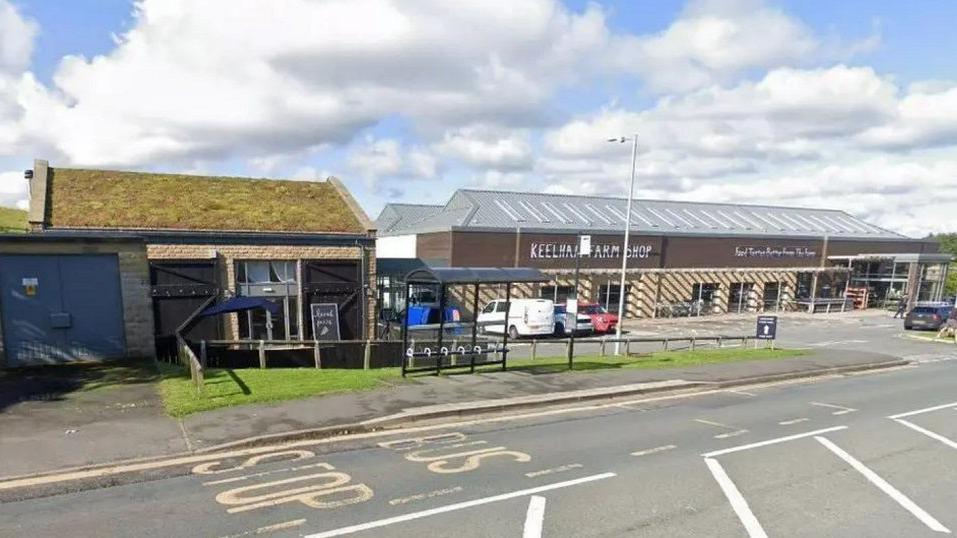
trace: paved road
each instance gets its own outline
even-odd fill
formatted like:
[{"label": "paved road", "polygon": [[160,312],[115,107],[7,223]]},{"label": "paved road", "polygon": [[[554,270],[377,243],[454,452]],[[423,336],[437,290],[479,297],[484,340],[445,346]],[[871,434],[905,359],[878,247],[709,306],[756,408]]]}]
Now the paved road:
[{"label": "paved road", "polygon": [[0,504],[0,536],[409,536],[932,536],[957,529],[957,390],[957,360],[938,360],[885,372],[714,392],[693,397],[659,397],[643,401],[620,401],[526,413],[523,417],[488,417],[451,425],[424,425],[418,430],[262,449],[254,455],[191,461],[158,469],[152,481]]}]

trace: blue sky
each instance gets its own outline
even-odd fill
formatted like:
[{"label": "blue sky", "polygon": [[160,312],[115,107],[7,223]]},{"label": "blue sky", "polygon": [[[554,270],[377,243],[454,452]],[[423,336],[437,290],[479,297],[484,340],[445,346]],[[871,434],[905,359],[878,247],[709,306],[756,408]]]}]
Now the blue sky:
[{"label": "blue sky", "polygon": [[490,0],[450,7],[442,2],[318,2],[283,0],[270,8],[254,0],[167,1],[75,0],[68,2],[0,0],[0,32],[14,37],[0,44],[0,130],[0,203],[24,205],[26,194],[18,177],[36,155],[62,165],[313,179],[333,174],[345,180],[372,217],[389,201],[441,203],[459,187],[541,190],[621,195],[628,172],[627,152],[600,142],[623,131],[641,133],[640,194],[654,198],[712,199],[836,207],[916,236],[928,231],[924,215],[951,215],[957,208],[956,162],[950,157],[957,138],[956,2],[695,0],[686,1],[530,1],[519,6]]}]

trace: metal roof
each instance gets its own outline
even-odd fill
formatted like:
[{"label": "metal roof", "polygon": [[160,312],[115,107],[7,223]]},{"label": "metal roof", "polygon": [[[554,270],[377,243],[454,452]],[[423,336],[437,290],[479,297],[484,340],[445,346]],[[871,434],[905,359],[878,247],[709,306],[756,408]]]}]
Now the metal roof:
[{"label": "metal roof", "polygon": [[[627,200],[623,198],[462,189],[455,192],[445,207],[420,205],[438,210],[423,211],[424,218],[398,220],[388,227],[379,226],[380,235],[399,235],[458,229],[491,230],[529,230],[563,232],[621,233],[626,220]],[[634,199],[631,230],[638,233],[655,234],[771,236],[819,237],[825,235],[837,238],[879,239],[907,239],[906,237],[866,222],[840,210],[781,207],[777,206]],[[404,211],[400,204],[388,204],[379,219]]]},{"label": "metal roof", "polygon": [[432,216],[443,210],[443,205],[408,204],[388,204],[383,210],[375,221],[376,229],[382,232],[388,232],[394,229],[401,228],[406,228],[415,224],[424,219]]},{"label": "metal roof", "polygon": [[503,268],[499,267],[485,268],[457,267],[425,267],[414,270],[407,275],[405,281],[414,284],[493,284],[539,282],[548,282],[552,279],[537,269],[531,268]]}]

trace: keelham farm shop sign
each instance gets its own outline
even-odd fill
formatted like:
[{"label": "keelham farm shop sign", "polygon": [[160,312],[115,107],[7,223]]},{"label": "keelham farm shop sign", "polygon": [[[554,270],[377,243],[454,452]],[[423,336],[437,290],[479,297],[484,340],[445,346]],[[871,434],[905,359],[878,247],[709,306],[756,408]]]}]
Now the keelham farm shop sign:
[{"label": "keelham farm shop sign", "polygon": [[[578,252],[578,246],[574,243],[548,243],[532,242],[530,246],[530,259],[574,259]],[[590,258],[605,259],[621,258],[623,248],[618,244],[607,244],[592,243]],[[651,257],[653,249],[652,245],[630,245],[628,251],[628,257],[642,259]]]},{"label": "keelham farm shop sign", "polygon": [[816,251],[810,249],[806,247],[796,247],[792,248],[786,247],[762,247],[736,246],[734,250],[735,257],[752,258],[813,258],[817,255]]}]

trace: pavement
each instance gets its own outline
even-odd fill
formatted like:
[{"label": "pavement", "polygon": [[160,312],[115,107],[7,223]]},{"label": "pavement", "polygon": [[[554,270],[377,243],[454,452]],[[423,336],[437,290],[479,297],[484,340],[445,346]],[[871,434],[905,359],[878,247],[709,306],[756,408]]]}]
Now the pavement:
[{"label": "pavement", "polygon": [[[417,420],[546,405],[680,389],[700,389],[712,385],[822,374],[829,370],[898,365],[901,360],[934,361],[950,350],[898,337],[886,317],[868,312],[855,315],[812,316],[793,314],[781,320],[780,346],[810,348],[811,355],[770,361],[754,361],[664,370],[607,370],[569,374],[535,374],[527,372],[504,372],[436,377],[426,376],[376,391],[348,393],[273,404],[240,406],[197,414],[177,420],[164,415],[154,385],[143,379],[100,391],[58,392],[40,385],[32,391],[7,391],[9,401],[0,414],[0,479],[126,460],[205,452],[230,447],[255,446],[284,440],[334,435],[338,433],[399,426]],[[672,320],[652,320],[641,325],[644,332],[655,334],[742,334],[754,321],[753,316],[681,320],[679,329]],[[594,341],[578,344],[575,349],[585,354],[598,345]]]},{"label": "pavement", "polygon": [[[139,469],[156,473],[151,480],[21,500],[9,495],[0,506],[0,536],[306,536],[317,538],[337,536],[586,537],[653,536],[909,536],[936,536],[957,530],[957,493],[952,486],[957,480],[956,357],[920,360],[898,368],[713,389],[689,394],[660,393],[524,411],[518,414],[471,417],[392,430],[359,433],[143,463]],[[75,481],[76,475],[49,476],[50,483]],[[0,492],[16,493],[10,483],[0,482]],[[99,470],[104,479],[124,468]]]}]

